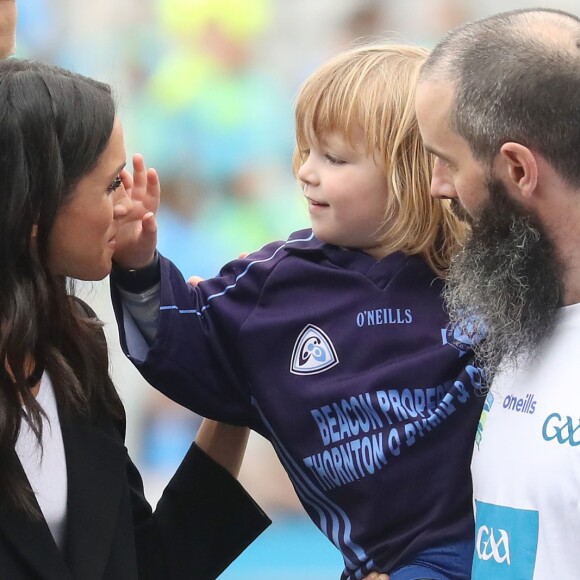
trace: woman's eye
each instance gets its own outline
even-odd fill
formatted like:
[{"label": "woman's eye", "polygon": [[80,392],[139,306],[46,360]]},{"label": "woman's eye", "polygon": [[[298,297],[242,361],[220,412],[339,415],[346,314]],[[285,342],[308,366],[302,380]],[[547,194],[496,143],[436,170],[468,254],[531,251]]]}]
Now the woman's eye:
[{"label": "woman's eye", "polygon": [[110,185],[108,186],[107,191],[109,192],[113,192],[117,190],[121,185],[122,184],[122,180],[120,176],[118,175]]}]

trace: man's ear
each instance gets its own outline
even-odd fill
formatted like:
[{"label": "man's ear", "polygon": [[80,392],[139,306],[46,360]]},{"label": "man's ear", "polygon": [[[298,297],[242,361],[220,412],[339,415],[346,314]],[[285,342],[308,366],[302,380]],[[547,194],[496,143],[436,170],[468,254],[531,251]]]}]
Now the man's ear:
[{"label": "man's ear", "polygon": [[506,142],[501,146],[499,156],[504,165],[504,169],[513,186],[519,191],[521,196],[530,199],[535,190],[538,182],[538,166],[536,158],[533,152],[525,146],[515,142]]}]

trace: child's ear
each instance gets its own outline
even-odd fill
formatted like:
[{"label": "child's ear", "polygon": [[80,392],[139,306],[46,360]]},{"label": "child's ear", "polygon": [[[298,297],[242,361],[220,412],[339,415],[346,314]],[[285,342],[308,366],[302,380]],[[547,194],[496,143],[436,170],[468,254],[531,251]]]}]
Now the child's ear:
[{"label": "child's ear", "polygon": [[518,191],[522,197],[529,199],[535,191],[538,181],[538,164],[535,154],[528,148],[516,142],[507,142],[502,145],[499,156],[504,166],[505,173],[509,178],[512,187]]}]

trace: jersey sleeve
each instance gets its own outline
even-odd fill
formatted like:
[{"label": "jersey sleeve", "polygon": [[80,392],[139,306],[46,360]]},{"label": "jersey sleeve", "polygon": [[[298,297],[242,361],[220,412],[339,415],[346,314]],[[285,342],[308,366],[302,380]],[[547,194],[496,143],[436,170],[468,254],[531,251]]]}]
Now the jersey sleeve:
[{"label": "jersey sleeve", "polygon": [[122,348],[148,382],[173,400],[203,416],[231,423],[253,426],[254,412],[251,403],[252,394],[244,359],[241,355],[240,332],[245,322],[259,303],[270,273],[284,255],[281,241],[269,245],[243,259],[235,260],[224,266],[218,276],[202,282],[196,287],[187,284],[179,270],[167,259],[160,255],[161,276],[160,305],[156,329],[152,342],[134,340],[136,332],[118,289],[112,284],[113,303],[119,329]]}]

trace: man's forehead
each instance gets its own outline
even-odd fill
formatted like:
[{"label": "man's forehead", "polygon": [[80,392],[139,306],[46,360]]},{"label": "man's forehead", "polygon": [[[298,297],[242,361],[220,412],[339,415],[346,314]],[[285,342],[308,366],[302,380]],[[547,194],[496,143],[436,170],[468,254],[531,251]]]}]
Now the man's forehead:
[{"label": "man's forehead", "polygon": [[455,164],[459,157],[468,155],[470,150],[468,143],[451,125],[449,119],[449,113],[455,97],[455,88],[454,83],[438,81],[423,81],[417,86],[416,107],[416,114],[421,135],[426,149],[441,159]]},{"label": "man's forehead", "polygon": [[447,116],[453,102],[455,94],[455,87],[453,83],[443,81],[431,80],[424,80],[418,84],[416,92],[416,106],[418,113],[430,115],[443,115]]},{"label": "man's forehead", "polygon": [[447,133],[452,130],[449,125],[449,113],[453,99],[453,86],[448,83],[444,83],[432,81],[425,81],[420,83],[417,88],[415,104],[416,114],[420,130],[427,146],[435,145],[435,142],[440,140],[442,133]]}]

